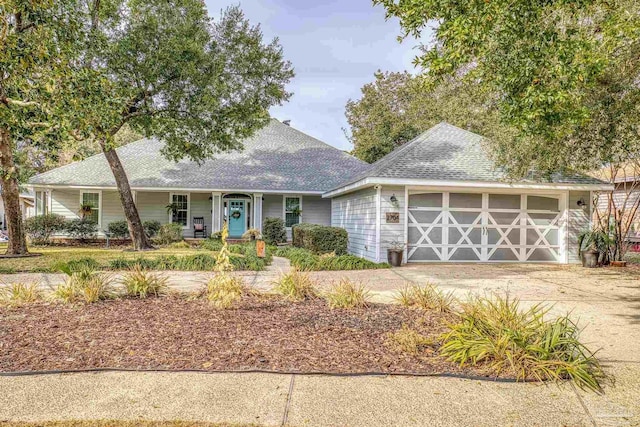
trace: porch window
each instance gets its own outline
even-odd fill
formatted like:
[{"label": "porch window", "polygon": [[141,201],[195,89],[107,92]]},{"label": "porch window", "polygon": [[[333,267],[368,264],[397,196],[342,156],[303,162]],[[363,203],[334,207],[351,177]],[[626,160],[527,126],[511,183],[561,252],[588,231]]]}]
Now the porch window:
[{"label": "porch window", "polygon": [[285,226],[288,228],[300,223],[301,209],[301,197],[285,197]]},{"label": "porch window", "polygon": [[174,210],[173,211],[170,217],[170,222],[181,224],[184,228],[188,227],[189,221],[189,194],[171,194],[171,203]]},{"label": "porch window", "polygon": [[83,217],[87,220],[99,225],[100,221],[100,192],[81,192],[81,206],[83,209]]}]

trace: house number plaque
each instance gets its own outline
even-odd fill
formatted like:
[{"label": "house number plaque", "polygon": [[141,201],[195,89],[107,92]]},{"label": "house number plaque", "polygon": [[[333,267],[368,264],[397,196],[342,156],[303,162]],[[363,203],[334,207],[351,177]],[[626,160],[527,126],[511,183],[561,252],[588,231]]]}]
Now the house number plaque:
[{"label": "house number plaque", "polygon": [[400,216],[399,212],[387,212],[386,215],[386,223],[399,223],[400,221]]}]

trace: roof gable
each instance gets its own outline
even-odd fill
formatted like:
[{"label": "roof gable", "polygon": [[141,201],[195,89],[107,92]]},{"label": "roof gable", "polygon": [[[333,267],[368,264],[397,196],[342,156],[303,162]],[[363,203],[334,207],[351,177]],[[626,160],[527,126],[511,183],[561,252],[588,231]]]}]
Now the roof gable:
[{"label": "roof gable", "polygon": [[[396,178],[419,179],[433,181],[466,181],[499,182],[509,181],[507,175],[497,167],[487,154],[482,143],[485,137],[444,122],[441,122],[371,165],[366,171],[346,181],[339,188],[366,178]],[[600,184],[604,182],[585,175],[575,174],[557,174],[551,176],[550,181],[541,178],[528,180],[523,182],[566,184]]]},{"label": "roof gable", "polygon": [[[187,159],[176,163],[165,158],[159,153],[165,143],[156,139],[145,139],[120,147],[117,151],[128,175],[131,186],[135,188],[170,188],[199,189],[321,192],[336,186],[346,178],[360,173],[367,168],[366,163],[272,118],[266,127],[258,131],[253,137],[243,141],[244,150],[221,153],[200,165]],[[61,167],[33,177],[29,183],[34,185],[80,185],[102,187],[116,187],[112,173],[103,155],[99,154],[84,160]]]}]

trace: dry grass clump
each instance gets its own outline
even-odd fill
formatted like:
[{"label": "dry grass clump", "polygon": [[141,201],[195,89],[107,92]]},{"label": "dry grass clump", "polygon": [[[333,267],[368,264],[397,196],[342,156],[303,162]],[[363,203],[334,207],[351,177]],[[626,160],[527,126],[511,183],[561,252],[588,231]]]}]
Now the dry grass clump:
[{"label": "dry grass clump", "polygon": [[407,285],[399,291],[395,299],[399,303],[407,307],[420,308],[426,310],[434,310],[447,313],[453,312],[453,306],[456,300],[454,296],[453,292],[444,292],[432,284],[428,283],[424,286],[412,285]]},{"label": "dry grass clump", "polygon": [[434,345],[434,340],[428,338],[404,324],[400,330],[387,334],[386,344],[394,350],[403,353],[407,353],[412,355],[416,355],[428,350]]},{"label": "dry grass clump", "polygon": [[544,319],[549,309],[537,304],[528,309],[521,309],[519,300],[498,296],[491,297],[477,296],[462,305],[462,311],[458,313],[459,321],[450,326],[451,330],[443,335],[441,353],[449,359],[462,365],[468,364],[472,365],[485,364],[496,374],[506,371],[512,373],[520,380],[528,379],[547,380],[571,379],[580,387],[596,391],[601,391],[600,381],[605,377],[601,367],[593,352],[586,348],[579,338],[579,329],[569,317],[564,316],[551,320]]},{"label": "dry grass clump", "polygon": [[64,284],[59,285],[53,292],[53,297],[66,303],[73,303],[80,302],[93,303],[102,300],[110,299],[117,296],[114,287],[111,275],[99,272],[87,268],[71,273],[67,278]]},{"label": "dry grass clump", "polygon": [[31,283],[27,283],[15,282],[17,283],[4,284],[0,286],[0,304],[10,306],[18,306],[39,301],[42,299],[43,295],[38,283],[33,282]]},{"label": "dry grass clump", "polygon": [[157,297],[166,294],[168,291],[167,278],[162,276],[156,272],[146,270],[137,265],[123,276],[123,283],[127,295],[131,297],[144,298],[151,296]]},{"label": "dry grass clump", "polygon": [[325,296],[325,298],[331,308],[351,308],[366,307],[370,298],[370,293],[362,284],[354,282],[347,278],[343,278],[338,283],[334,283]]},{"label": "dry grass clump", "polygon": [[207,283],[206,292],[206,296],[209,301],[215,308],[222,309],[227,309],[231,308],[245,295],[249,293],[246,288],[241,278],[237,277],[222,272],[219,273]]},{"label": "dry grass clump", "polygon": [[289,273],[282,274],[278,280],[274,283],[276,291],[288,299],[294,301],[302,301],[316,298],[320,295],[316,288],[316,282],[312,280],[308,273],[305,273],[296,269],[292,269]]}]

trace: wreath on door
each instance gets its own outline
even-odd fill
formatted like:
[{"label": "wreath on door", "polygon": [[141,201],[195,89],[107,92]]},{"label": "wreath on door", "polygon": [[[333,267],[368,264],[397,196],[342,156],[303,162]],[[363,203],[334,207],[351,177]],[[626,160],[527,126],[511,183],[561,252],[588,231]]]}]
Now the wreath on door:
[{"label": "wreath on door", "polygon": [[241,215],[240,211],[234,211],[231,215],[231,217],[235,219],[239,219],[241,216]]}]

